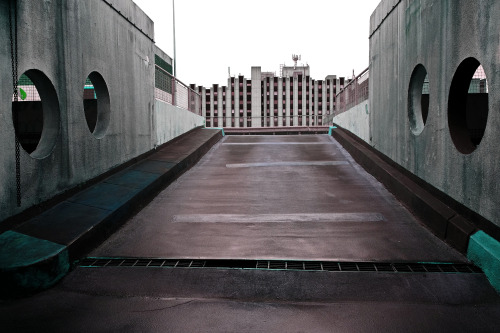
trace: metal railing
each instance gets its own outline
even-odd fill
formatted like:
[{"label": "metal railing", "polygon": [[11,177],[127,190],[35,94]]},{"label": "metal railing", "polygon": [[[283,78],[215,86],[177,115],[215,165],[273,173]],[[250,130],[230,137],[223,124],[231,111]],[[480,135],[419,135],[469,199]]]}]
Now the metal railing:
[{"label": "metal railing", "polygon": [[[212,117],[207,115],[205,118],[207,127],[250,127],[254,126],[261,127],[282,127],[323,126],[322,123],[326,115],[305,115],[305,119],[302,119],[302,115],[276,116],[245,116],[241,115],[238,117],[228,117],[224,114],[221,118],[215,113]],[[230,125],[226,126],[228,120]]]},{"label": "metal railing", "polygon": [[336,105],[335,116],[348,110],[369,98],[369,68],[366,68],[362,73],[357,76],[351,81],[336,95],[336,99],[337,103]]},{"label": "metal railing", "polygon": [[198,115],[201,115],[201,95],[193,90],[159,66],[155,64],[155,90],[154,97],[157,99],[192,112]]}]

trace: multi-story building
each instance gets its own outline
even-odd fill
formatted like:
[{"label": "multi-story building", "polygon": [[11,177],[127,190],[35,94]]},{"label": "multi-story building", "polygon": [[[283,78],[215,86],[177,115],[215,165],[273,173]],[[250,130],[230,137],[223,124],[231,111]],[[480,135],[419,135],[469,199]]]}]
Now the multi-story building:
[{"label": "multi-story building", "polygon": [[262,72],[260,67],[252,67],[250,80],[241,75],[229,77],[227,86],[220,86],[215,84],[208,88],[191,84],[191,88],[195,90],[202,96],[202,115],[206,118],[206,127],[271,127],[294,126],[321,126],[324,117],[334,112],[336,103],[336,95],[344,86],[344,78],[330,75],[323,80],[315,80],[310,77],[310,67],[306,66],[282,66],[279,76],[272,72]]}]

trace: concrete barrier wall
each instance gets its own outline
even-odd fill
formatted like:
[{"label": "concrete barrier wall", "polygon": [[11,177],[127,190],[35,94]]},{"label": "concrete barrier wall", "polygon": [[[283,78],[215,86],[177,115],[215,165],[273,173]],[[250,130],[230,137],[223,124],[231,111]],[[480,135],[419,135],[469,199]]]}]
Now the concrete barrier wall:
[{"label": "concrete barrier wall", "polygon": [[[500,133],[500,2],[495,0],[453,1],[431,0],[383,0],[372,15],[370,23],[370,117],[371,145],[411,172],[493,223],[500,227],[500,183],[497,178],[500,173],[500,147],[498,140]],[[459,65],[470,56],[481,62],[487,78],[489,93],[488,99],[489,111],[484,137],[474,151],[460,152],[450,134],[449,115],[455,116],[456,108],[449,108],[451,84]],[[429,108],[427,120],[420,134],[414,134],[410,126],[408,95],[412,73],[418,64],[424,65],[429,77]]]},{"label": "concrete barrier wall", "polygon": [[362,139],[366,142],[370,143],[370,128],[369,105],[369,100],[365,100],[354,107],[338,115],[333,118],[333,123],[337,124],[351,132]]},{"label": "concrete barrier wall", "polygon": [[204,126],[205,121],[204,117],[195,114],[191,112],[164,102],[160,100],[155,100],[155,123],[157,127],[156,134],[156,144],[160,145],[171,140],[176,137],[196,127]]},{"label": "concrete barrier wall", "polygon": [[[165,140],[190,129],[186,124],[180,127],[162,118],[155,118],[154,81],[154,61],[153,22],[130,0],[109,1],[99,0],[55,0],[51,1],[17,0],[18,20],[18,76],[29,70],[41,77],[44,108],[44,131],[38,148],[31,155],[20,149],[21,191],[22,203],[20,208],[16,204],[15,139],[11,102],[13,89],[9,29],[9,1],[0,1],[0,72],[2,76],[0,83],[1,98],[0,103],[0,221],[75,187],[152,149],[158,142],[158,136]],[[91,72],[97,72],[102,77],[109,94],[109,110],[102,120],[100,130],[91,134],[85,119],[83,96],[85,80]],[[171,120],[177,121],[181,116]]]}]

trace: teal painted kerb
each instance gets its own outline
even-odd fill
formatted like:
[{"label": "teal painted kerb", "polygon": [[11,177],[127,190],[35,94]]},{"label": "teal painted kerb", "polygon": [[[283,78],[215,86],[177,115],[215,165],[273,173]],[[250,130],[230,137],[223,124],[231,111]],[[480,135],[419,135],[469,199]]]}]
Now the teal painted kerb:
[{"label": "teal painted kerb", "polygon": [[500,242],[496,240],[482,231],[478,231],[470,237],[467,253],[468,259],[481,268],[486,275],[488,279],[497,292],[500,293]]},{"label": "teal painted kerb", "polygon": [[69,255],[66,247],[49,241],[33,237],[13,231],[8,231],[0,235],[0,278],[3,282],[0,286],[0,295],[21,295],[48,288],[55,284],[58,281],[69,271]]},{"label": "teal painted kerb", "polygon": [[13,231],[8,231],[0,235],[0,248],[2,249],[0,253],[0,269],[10,269],[18,267],[25,267],[30,266],[59,254],[60,252],[65,250],[65,246],[41,239],[33,237]]},{"label": "teal painted kerb", "polygon": [[214,129],[221,130],[222,132],[222,136],[225,136],[224,129],[220,127],[206,127],[206,129]]},{"label": "teal painted kerb", "polygon": [[330,126],[329,129],[328,135],[331,136],[332,134],[332,130],[337,128],[337,126]]}]

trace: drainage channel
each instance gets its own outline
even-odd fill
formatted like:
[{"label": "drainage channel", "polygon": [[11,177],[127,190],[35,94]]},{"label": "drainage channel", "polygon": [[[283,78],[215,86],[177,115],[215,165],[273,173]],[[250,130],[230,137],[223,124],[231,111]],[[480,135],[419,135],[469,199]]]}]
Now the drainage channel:
[{"label": "drainage channel", "polygon": [[410,273],[483,273],[478,267],[472,264],[462,263],[429,263],[425,262],[409,263],[358,262],[320,261],[299,261],[277,260],[251,260],[211,259],[202,260],[196,259],[172,259],[150,258],[120,258],[88,257],[77,262],[77,266],[84,267],[141,267],[174,268],[204,268],[227,269],[249,269],[272,270],[309,271],[350,272],[377,272]]}]

